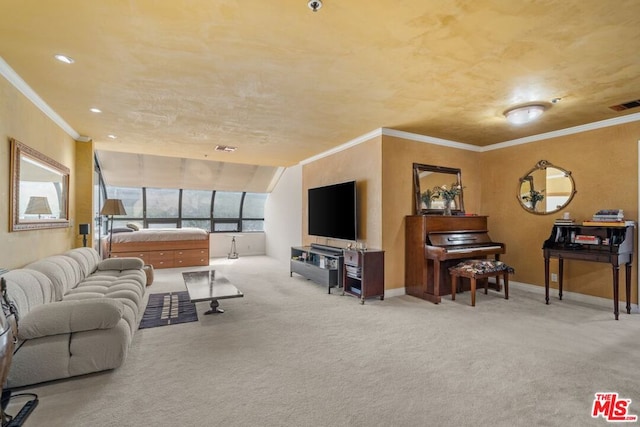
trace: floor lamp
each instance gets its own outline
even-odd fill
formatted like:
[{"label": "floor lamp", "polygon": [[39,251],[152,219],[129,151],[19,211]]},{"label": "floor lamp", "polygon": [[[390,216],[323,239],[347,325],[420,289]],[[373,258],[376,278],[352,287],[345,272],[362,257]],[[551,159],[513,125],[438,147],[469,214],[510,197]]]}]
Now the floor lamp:
[{"label": "floor lamp", "polygon": [[109,244],[108,257],[111,257],[112,240],[113,218],[114,215],[126,215],[126,212],[122,203],[121,199],[106,199],[100,213],[102,215],[108,215],[110,221],[109,240]]}]

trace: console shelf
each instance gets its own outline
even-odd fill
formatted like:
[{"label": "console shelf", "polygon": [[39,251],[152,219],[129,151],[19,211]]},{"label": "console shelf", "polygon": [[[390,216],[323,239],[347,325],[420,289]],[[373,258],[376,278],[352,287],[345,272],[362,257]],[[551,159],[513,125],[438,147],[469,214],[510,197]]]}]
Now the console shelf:
[{"label": "console shelf", "polygon": [[378,250],[359,250],[347,249],[344,251],[343,290],[343,295],[346,294],[352,295],[360,299],[360,303],[364,304],[366,298],[379,297],[382,301],[384,298],[384,251]]},{"label": "console shelf", "polygon": [[343,277],[343,254],[342,249],[328,246],[312,244],[311,246],[291,247],[290,274],[291,278],[294,272],[314,282],[327,286],[329,294],[332,287],[342,287]]}]

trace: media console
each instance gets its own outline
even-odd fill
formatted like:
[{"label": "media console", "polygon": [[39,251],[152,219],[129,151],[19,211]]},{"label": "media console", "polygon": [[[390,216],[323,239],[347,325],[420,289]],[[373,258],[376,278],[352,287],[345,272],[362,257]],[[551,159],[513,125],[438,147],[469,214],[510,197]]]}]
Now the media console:
[{"label": "media console", "polygon": [[309,246],[291,247],[290,278],[294,272],[314,282],[327,286],[330,294],[332,287],[341,287],[343,280],[343,250],[340,248],[316,244]]}]

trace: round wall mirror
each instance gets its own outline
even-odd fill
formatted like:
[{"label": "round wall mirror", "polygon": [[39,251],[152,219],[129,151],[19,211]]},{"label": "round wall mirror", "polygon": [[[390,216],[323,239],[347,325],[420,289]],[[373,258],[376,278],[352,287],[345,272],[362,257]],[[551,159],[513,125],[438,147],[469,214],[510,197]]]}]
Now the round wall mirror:
[{"label": "round wall mirror", "polygon": [[575,185],[571,172],[554,165],[545,160],[541,160],[528,172],[520,179],[517,193],[517,197],[520,204],[526,211],[536,214],[550,214],[560,211],[568,205],[576,192]]}]

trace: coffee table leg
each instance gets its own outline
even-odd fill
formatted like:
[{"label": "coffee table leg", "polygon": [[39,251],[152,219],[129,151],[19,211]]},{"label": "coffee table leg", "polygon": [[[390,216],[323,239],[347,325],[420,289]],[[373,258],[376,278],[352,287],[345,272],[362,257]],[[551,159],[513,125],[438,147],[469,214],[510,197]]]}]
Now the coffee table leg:
[{"label": "coffee table leg", "polygon": [[206,314],[204,315],[213,314],[217,314],[224,313],[224,310],[219,308],[219,302],[216,300],[211,300],[210,305],[211,309],[203,314]]}]

